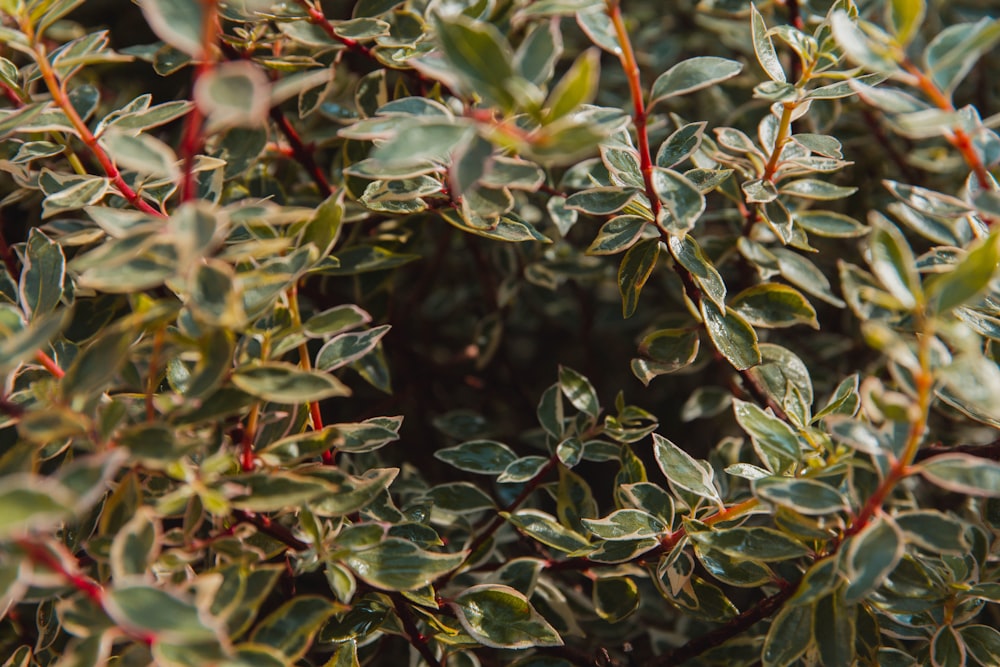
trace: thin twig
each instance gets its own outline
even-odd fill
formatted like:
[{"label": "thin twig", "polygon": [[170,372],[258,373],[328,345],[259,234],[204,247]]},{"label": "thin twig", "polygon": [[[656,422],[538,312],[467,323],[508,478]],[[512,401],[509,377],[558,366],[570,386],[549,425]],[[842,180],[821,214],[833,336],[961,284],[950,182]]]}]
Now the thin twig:
[{"label": "thin twig", "polygon": [[402,624],[409,642],[420,654],[430,667],[442,667],[442,664],[434,654],[425,635],[419,631],[413,613],[404,597],[399,593],[390,593],[394,609]]}]

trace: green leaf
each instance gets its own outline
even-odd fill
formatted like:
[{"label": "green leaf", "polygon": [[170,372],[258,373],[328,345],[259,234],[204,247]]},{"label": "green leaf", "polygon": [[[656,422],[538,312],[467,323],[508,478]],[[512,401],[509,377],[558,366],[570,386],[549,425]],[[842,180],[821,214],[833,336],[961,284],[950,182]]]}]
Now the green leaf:
[{"label": "green leaf", "polygon": [[924,52],[924,58],[930,78],[948,97],[962,81],[982,55],[992,48],[1000,39],[1000,22],[994,18],[984,18],[974,24],[966,23],[951,25],[945,28],[931,40]]},{"label": "green leaf", "polygon": [[101,393],[116,377],[118,370],[127,359],[128,352],[135,337],[135,332],[129,329],[115,331],[107,330],[76,357],[73,363],[67,370],[60,387],[64,396],[68,397],[79,396],[90,397]]},{"label": "green leaf", "polygon": [[949,624],[938,628],[931,640],[930,648],[931,666],[936,667],[959,667],[966,664],[966,648],[961,637],[954,627]]},{"label": "green leaf", "polygon": [[706,125],[705,121],[685,124],[671,134],[660,146],[656,155],[656,166],[663,168],[671,168],[677,165],[695,153],[702,144]]},{"label": "green leaf", "polygon": [[858,188],[840,186],[817,179],[804,178],[785,183],[779,188],[780,193],[804,199],[817,200],[836,200],[848,197],[856,192]]},{"label": "green leaf", "polygon": [[898,42],[904,47],[910,43],[919,30],[926,13],[926,0],[890,0],[886,5],[886,24],[889,25]]},{"label": "green leaf", "polygon": [[271,465],[279,465],[292,463],[316,457],[335,446],[340,435],[336,428],[326,427],[320,430],[294,434],[279,439],[257,451],[257,455],[263,460]]},{"label": "green leaf", "polygon": [[927,480],[944,489],[967,495],[990,497],[1000,497],[1000,463],[979,457],[958,453],[937,455],[923,463],[918,470]]},{"label": "green leaf", "polygon": [[54,310],[62,298],[66,273],[66,260],[60,245],[49,239],[39,228],[31,228],[25,248],[24,258],[19,288],[21,302],[30,319],[46,314]]},{"label": "green leaf", "polygon": [[472,513],[495,508],[496,504],[489,495],[473,484],[465,482],[457,482],[435,486],[427,492],[427,496],[433,503],[435,507],[450,512],[458,514]]},{"label": "green leaf", "polygon": [[877,588],[892,571],[903,556],[905,545],[903,533],[890,516],[880,514],[870,519],[865,527],[850,539],[845,552],[843,564],[846,576],[849,582],[845,593],[848,603],[860,600]]},{"label": "green leaf", "polygon": [[300,595],[284,603],[276,610],[272,612],[257,625],[250,637],[250,641],[277,649],[288,662],[295,662],[305,655],[317,631],[337,610],[326,598],[310,595]]},{"label": "green leaf", "polygon": [[508,43],[496,27],[489,23],[472,20],[460,14],[445,18],[435,14],[434,24],[438,42],[445,58],[454,70],[463,79],[467,89],[483,97],[486,103],[507,110],[515,109],[516,101],[507,86],[513,75],[513,54]]},{"label": "green leaf", "polygon": [[671,254],[681,266],[688,270],[705,295],[720,309],[725,309],[726,286],[718,271],[691,235],[687,234],[680,237],[671,235],[668,243]]},{"label": "green leaf", "polygon": [[599,519],[582,519],[583,526],[598,538],[606,540],[632,540],[650,537],[662,537],[665,533],[669,533],[669,527],[656,517],[647,512],[636,509],[617,510],[606,517]]},{"label": "green leaf", "polygon": [[545,545],[567,553],[571,553],[588,549],[590,544],[586,537],[561,525],[550,515],[537,510],[520,510],[514,514],[502,511],[500,515],[522,532]]},{"label": "green leaf", "polygon": [[879,278],[883,285],[900,303],[905,309],[913,309],[924,300],[914,257],[911,248],[903,235],[887,218],[876,212],[870,214],[873,230],[869,240],[870,262],[873,273]]},{"label": "green leaf", "polygon": [[772,248],[771,251],[777,259],[782,277],[800,289],[835,306],[842,308],[845,304],[842,300],[835,296],[831,290],[829,280],[811,261],[792,251],[782,248]]},{"label": "green leaf", "polygon": [[698,187],[681,174],[673,170],[655,166],[652,179],[654,189],[663,206],[660,213],[660,224],[672,234],[682,235],[691,230],[706,208],[706,200]]},{"label": "green leaf", "polygon": [[468,588],[455,598],[451,605],[456,612],[463,628],[482,645],[494,648],[522,649],[534,646],[562,646],[563,642],[558,633],[532,606],[521,593],[510,587],[494,584],[482,584]]},{"label": "green leaf", "polygon": [[199,77],[194,88],[194,99],[200,111],[206,116],[208,130],[213,131],[233,127],[258,127],[266,124],[269,108],[269,82],[265,74],[250,61],[237,61],[218,64]]},{"label": "green leaf", "polygon": [[600,411],[600,406],[595,389],[587,378],[567,366],[559,366],[559,385],[562,392],[574,407],[592,417],[596,419]]},{"label": "green leaf", "polygon": [[343,559],[344,563],[361,579],[375,587],[392,591],[411,591],[428,585],[441,576],[460,566],[465,560],[467,552],[449,553],[436,553],[422,549],[412,542],[397,538],[388,538],[373,547],[353,553]]},{"label": "green leaf", "polygon": [[757,336],[752,326],[732,308],[726,307],[725,312],[709,299],[702,299],[700,305],[701,312],[709,338],[717,350],[738,370],[745,370],[760,363],[761,359]]},{"label": "green leaf", "polygon": [[115,535],[112,542],[109,561],[112,575],[116,581],[120,582],[131,577],[142,578],[147,574],[160,549],[162,536],[160,527],[151,508],[147,506],[139,509],[133,516]]},{"label": "green leaf", "polygon": [[179,178],[178,156],[168,144],[148,134],[131,135],[117,129],[113,126],[102,136],[102,142],[109,154],[119,167],[136,172],[141,175],[167,179],[172,182],[177,182]]},{"label": "green leaf", "polygon": [[766,25],[762,16],[753,3],[751,3],[751,28],[753,47],[758,61],[771,80],[783,83],[787,80]]},{"label": "green leaf", "polygon": [[750,435],[754,447],[761,459],[773,473],[784,473],[793,469],[801,457],[801,446],[795,431],[787,424],[773,415],[770,411],[766,412],[754,404],[737,399],[733,399],[734,411],[738,424]]},{"label": "green leaf", "polygon": [[730,306],[753,326],[767,328],[780,328],[803,324],[818,330],[819,326],[814,309],[801,293],[793,288],[775,283],[761,283],[744,290],[734,297]]},{"label": "green leaf", "polygon": [[141,7],[147,23],[156,35],[169,45],[194,57],[202,56],[203,5],[196,0],[143,0]]},{"label": "green leaf", "polygon": [[597,91],[600,68],[600,52],[596,49],[591,48],[583,52],[553,89],[546,101],[545,122],[552,122],[570,113],[581,105],[592,102]]},{"label": "green leaf", "polygon": [[329,372],[349,364],[371,352],[391,327],[390,325],[383,325],[361,332],[352,332],[340,334],[327,342],[319,351],[316,356],[315,367],[320,370]]},{"label": "green leaf", "polygon": [[20,535],[28,530],[40,531],[54,528],[72,513],[76,500],[71,492],[65,486],[51,479],[27,474],[4,475],[0,496],[0,502],[5,510],[0,515],[0,540]]},{"label": "green leaf", "polygon": [[627,249],[639,239],[648,221],[640,216],[632,215],[620,215],[612,218],[602,226],[586,252],[589,255],[607,255],[616,254]]},{"label": "green leaf", "polygon": [[675,444],[658,434],[653,433],[654,453],[657,462],[662,472],[672,486],[691,492],[697,496],[711,500],[719,506],[722,502],[714,483],[714,472],[711,466],[703,461],[696,460]]},{"label": "green leaf", "polygon": [[350,389],[331,375],[318,372],[304,371],[289,363],[281,362],[266,362],[257,365],[242,368],[232,375],[232,382],[236,387],[257,398],[277,403],[297,404],[321,400],[325,398],[350,395]]},{"label": "green leaf", "polygon": [[968,550],[969,546],[965,538],[966,526],[962,521],[935,510],[913,510],[898,513],[894,517],[897,524],[910,542],[924,549],[935,553],[952,554],[959,556]]},{"label": "green leaf", "polygon": [[[837,9],[833,13],[830,20],[830,24],[834,37],[849,59],[875,72],[892,72],[898,69],[887,44],[877,42],[858,26],[856,20],[849,17],[847,13],[841,9]],[[871,24],[867,24],[870,28],[875,28]]]},{"label": "green leaf", "polygon": [[763,667],[787,667],[796,663],[812,643],[812,608],[805,606],[795,606],[785,605],[775,618],[768,630],[761,657]]},{"label": "green leaf", "polygon": [[514,66],[521,77],[538,86],[542,86],[552,78],[555,64],[562,51],[562,40],[558,21],[539,22],[527,35],[521,43],[514,57]]},{"label": "green leaf", "polygon": [[619,290],[622,296],[623,317],[628,318],[635,312],[638,302],[639,293],[651,275],[659,255],[660,249],[658,239],[646,239],[638,243],[629,249],[622,261],[618,273]]},{"label": "green leaf", "polygon": [[817,480],[799,478],[769,477],[757,480],[754,484],[754,491],[757,496],[771,503],[791,509],[799,513],[809,515],[824,515],[846,511],[849,507],[846,498],[834,488]]},{"label": "green leaf", "polygon": [[567,198],[565,206],[569,209],[579,211],[597,216],[609,215],[622,209],[636,196],[637,190],[631,187],[617,186],[608,186],[589,189],[575,193]]},{"label": "green leaf", "polygon": [[312,337],[326,338],[366,324],[372,320],[371,315],[356,305],[350,304],[337,306],[312,316],[304,323],[303,328],[306,334]]},{"label": "green leaf", "polygon": [[806,555],[810,552],[806,546],[782,532],[771,528],[761,527],[740,527],[727,529],[700,531],[689,533],[692,540],[706,547],[718,550],[734,558],[770,562],[784,561]]},{"label": "green leaf", "polygon": [[517,459],[517,455],[508,446],[498,442],[486,440],[469,441],[453,447],[438,450],[434,452],[434,457],[464,471],[480,474],[497,475],[501,473],[513,462]]},{"label": "green leaf", "polygon": [[984,625],[967,625],[960,629],[961,639],[964,644],[969,655],[983,666],[1000,663],[1000,630]]},{"label": "green leaf", "polygon": [[637,610],[640,602],[638,588],[635,582],[629,577],[600,577],[594,581],[592,592],[592,602],[597,613],[604,621],[614,624],[626,619]]},{"label": "green leaf", "polygon": [[690,329],[664,329],[650,333],[641,340],[639,347],[639,352],[656,363],[655,369],[659,373],[673,372],[689,365],[696,359],[700,344],[698,332]]},{"label": "green leaf", "polygon": [[234,478],[228,483],[235,484],[233,488],[239,490],[232,497],[233,505],[239,508],[256,512],[278,511],[286,508],[298,506],[305,502],[338,491],[336,487],[325,483],[321,480],[286,471],[276,471],[268,473],[245,474]]},{"label": "green leaf", "polygon": [[856,615],[854,606],[845,604],[840,589],[832,594],[825,596],[816,602],[813,609],[813,633],[822,663],[826,667],[850,667],[855,664],[857,627],[855,619]]},{"label": "green leaf", "polygon": [[117,586],[107,589],[104,596],[104,608],[119,626],[151,635],[161,641],[179,641],[189,643],[216,639],[219,630],[217,621],[213,620],[191,603],[162,590],[149,586],[137,585],[133,586]]},{"label": "green leaf", "polygon": [[677,63],[656,79],[652,87],[650,106],[662,100],[700,90],[737,76],[743,70],[743,64],[734,60],[710,56],[702,56],[687,59]]},{"label": "green leaf", "polygon": [[345,516],[361,510],[372,504],[389,486],[399,473],[399,468],[371,468],[361,476],[353,476],[328,466],[308,469],[309,476],[324,481],[333,488],[334,492],[317,496],[308,501],[309,508],[318,516],[329,517]]},{"label": "green leaf", "polygon": [[830,211],[814,210],[794,212],[793,218],[796,223],[808,232],[820,236],[834,238],[852,238],[868,233],[868,228],[856,220],[846,215]]},{"label": "green leaf", "polygon": [[1000,260],[1000,233],[995,232],[969,252],[951,271],[934,275],[926,279],[927,304],[933,313],[943,314],[971,300],[986,288],[996,271],[997,265]]}]

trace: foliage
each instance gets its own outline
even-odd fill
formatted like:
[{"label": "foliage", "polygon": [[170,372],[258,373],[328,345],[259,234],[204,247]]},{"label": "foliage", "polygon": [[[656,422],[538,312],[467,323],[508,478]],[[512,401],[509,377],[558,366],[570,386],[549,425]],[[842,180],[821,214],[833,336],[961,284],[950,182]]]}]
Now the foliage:
[{"label": "foliage", "polygon": [[686,0],[674,3],[583,0],[138,1],[0,0],[0,171],[0,330],[0,648],[9,665],[485,665],[996,665],[1000,660],[1000,366],[1000,222],[997,67],[1000,25],[987,2]]}]

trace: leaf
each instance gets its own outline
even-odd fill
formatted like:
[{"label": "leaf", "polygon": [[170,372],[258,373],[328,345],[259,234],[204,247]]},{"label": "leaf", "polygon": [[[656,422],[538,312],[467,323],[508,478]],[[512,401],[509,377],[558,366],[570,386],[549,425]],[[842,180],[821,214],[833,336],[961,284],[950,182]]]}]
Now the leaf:
[{"label": "leaf", "polygon": [[520,76],[538,86],[542,86],[552,78],[555,64],[562,51],[562,40],[558,21],[539,22],[527,35],[521,43],[514,57],[514,65]]},{"label": "leaf", "polygon": [[663,206],[660,216],[660,224],[672,234],[682,235],[691,230],[706,208],[706,200],[698,187],[681,174],[673,170],[655,167],[652,178],[654,189]]},{"label": "leaf", "polygon": [[1000,257],[1000,233],[995,232],[970,251],[965,256],[951,271],[934,275],[926,280],[926,298],[928,306],[934,313],[943,314],[971,300],[986,288],[995,273]]},{"label": "leaf", "polygon": [[856,21],[848,16],[844,10],[836,9],[830,19],[830,24],[834,37],[849,59],[875,72],[892,72],[898,69],[890,53],[887,45],[877,43],[857,25]]},{"label": "leaf", "polygon": [[676,445],[658,434],[653,433],[654,453],[658,465],[666,478],[672,485],[712,501],[720,506],[722,502],[714,483],[714,471],[707,463],[696,460]]},{"label": "leaf", "polygon": [[669,533],[669,527],[656,517],[647,512],[636,509],[623,509],[616,511],[601,519],[582,519],[583,526],[598,538],[606,540],[631,540],[652,537],[662,537],[665,533]]},{"label": "leaf", "polygon": [[743,64],[734,60],[710,56],[702,56],[687,59],[677,63],[656,79],[652,87],[650,106],[671,97],[687,94],[716,84],[736,76],[743,70]]},{"label": "leaf", "polygon": [[55,310],[63,295],[66,276],[66,260],[60,245],[47,237],[40,229],[34,227],[30,230],[25,248],[23,266],[20,279],[19,292],[22,304],[31,320]]},{"label": "leaf", "polygon": [[970,549],[965,536],[967,526],[961,521],[942,512],[933,510],[912,510],[900,513],[894,516],[897,524],[910,542],[917,545],[923,549],[937,553],[960,555]]},{"label": "leaf", "polygon": [[467,552],[449,553],[436,553],[422,549],[412,542],[397,538],[388,538],[373,547],[352,553],[342,560],[361,579],[375,587],[392,591],[411,591],[428,585],[441,576],[460,566],[465,560]]},{"label": "leaf", "polygon": [[191,603],[167,592],[150,586],[138,585],[134,586],[115,586],[105,590],[104,607],[113,620],[122,627],[150,635],[161,641],[205,642],[216,639],[219,630],[217,621],[208,617]]},{"label": "leaf", "polygon": [[326,427],[322,429],[294,434],[276,440],[257,451],[257,456],[271,465],[285,465],[316,457],[329,450],[335,446],[340,436],[338,430],[332,427]]},{"label": "leaf", "polygon": [[954,627],[949,624],[938,628],[932,637],[930,646],[931,662],[932,667],[957,667],[966,664],[966,648],[959,634]]},{"label": "leaf", "polygon": [[602,226],[586,252],[589,255],[607,255],[616,254],[625,250],[638,240],[646,226],[647,220],[639,216],[633,215],[620,215],[612,218]]},{"label": "leaf", "polygon": [[150,567],[160,550],[162,536],[160,527],[151,508],[146,506],[139,509],[115,535],[112,541],[109,560],[112,574],[116,581],[120,582],[131,577],[144,577],[150,571]]},{"label": "leaf", "polygon": [[873,229],[869,242],[870,262],[874,274],[879,278],[883,285],[900,303],[905,309],[912,309],[923,301],[923,294],[916,268],[916,263],[910,247],[902,233],[887,218],[873,211],[870,216]]},{"label": "leaf", "polygon": [[1000,660],[1000,630],[984,625],[965,625],[960,629],[961,637],[969,655],[982,665],[997,664]]},{"label": "leaf", "polygon": [[690,272],[692,276],[707,297],[711,299],[720,309],[725,307],[726,286],[718,271],[691,235],[685,235],[681,237],[670,236],[669,245],[671,253],[678,263]]},{"label": "leaf", "polygon": [[344,332],[371,322],[371,315],[356,305],[350,304],[345,304],[328,309],[312,316],[304,323],[303,328],[307,336],[324,338]]},{"label": "leaf", "polygon": [[766,412],[752,403],[733,399],[734,411],[738,423],[751,437],[755,449],[762,460],[773,473],[784,473],[792,470],[801,457],[801,447],[797,435],[791,427],[768,411]]},{"label": "leaf", "polygon": [[697,331],[688,329],[665,329],[651,332],[641,340],[639,347],[639,352],[656,363],[656,370],[660,372],[671,372],[688,366],[696,359],[700,344],[700,339]]},{"label": "leaf", "polygon": [[563,552],[570,553],[590,548],[590,544],[587,538],[580,534],[561,525],[550,515],[537,510],[520,510],[515,513],[502,512],[499,514],[519,530],[532,538],[545,545]]},{"label": "leaf", "polygon": [[494,648],[522,649],[534,646],[562,646],[563,642],[558,633],[532,606],[524,595],[510,587],[494,584],[482,584],[468,588],[455,598],[450,606],[454,609],[463,628],[482,645]]},{"label": "leaf", "polygon": [[619,289],[622,296],[623,317],[628,318],[635,312],[638,302],[639,293],[651,275],[659,255],[660,248],[658,239],[646,239],[631,247],[621,262],[618,274]]},{"label": "leaf", "polygon": [[769,629],[765,640],[761,657],[764,667],[787,667],[794,664],[802,656],[812,643],[812,611],[811,607],[785,605],[776,616]]},{"label": "leaf", "polygon": [[763,527],[739,527],[735,528],[692,532],[689,537],[700,545],[718,550],[734,558],[768,562],[784,561],[806,555],[810,552],[802,543],[775,529]]},{"label": "leaf", "polygon": [[630,187],[614,186],[587,189],[569,196],[566,201],[566,208],[598,216],[609,215],[618,211],[626,206],[637,195],[637,189]]},{"label": "leaf", "polygon": [[849,507],[847,500],[835,488],[816,480],[802,478],[768,477],[754,482],[754,491],[757,496],[776,505],[783,506],[805,515],[823,515],[847,511]]},{"label": "leaf", "polygon": [[232,375],[232,382],[236,387],[257,398],[277,403],[296,404],[322,400],[329,397],[350,395],[350,389],[331,375],[317,372],[304,371],[291,364],[283,362],[266,362],[260,364],[239,369]]},{"label": "leaf", "polygon": [[203,5],[196,0],[143,0],[140,5],[148,25],[158,37],[171,46],[193,57],[202,56]]},{"label": "leaf", "polygon": [[178,156],[168,144],[148,134],[132,135],[112,127],[103,135],[101,140],[109,154],[120,167],[136,172],[141,175],[167,179],[172,182],[177,182],[179,178]]},{"label": "leaf", "polygon": [[236,477],[229,481],[234,491],[231,499],[234,506],[250,511],[257,512],[279,511],[291,507],[297,507],[303,503],[337,491],[336,487],[325,483],[319,479],[286,471],[273,471],[275,472],[246,474]]},{"label": "leaf", "polygon": [[594,581],[592,592],[592,602],[597,613],[604,621],[614,624],[620,622],[634,613],[638,608],[640,601],[639,591],[635,582],[630,577],[600,577]]},{"label": "leaf", "polygon": [[505,483],[520,483],[527,482],[537,477],[548,464],[549,459],[541,456],[524,456],[510,463],[498,477],[496,482]]},{"label": "leaf", "polygon": [[696,152],[703,142],[704,132],[707,123],[703,121],[683,125],[670,135],[660,146],[656,155],[656,166],[664,168],[671,168],[682,162]]},{"label": "leaf", "polygon": [[333,492],[314,497],[308,501],[308,506],[316,515],[324,517],[336,517],[345,516],[361,510],[371,505],[378,497],[384,493],[400,472],[398,468],[371,468],[361,476],[353,476],[327,466],[309,469],[309,476],[323,481],[333,488]]},{"label": "leaf", "polygon": [[199,77],[196,82],[193,93],[195,103],[206,118],[208,131],[213,131],[233,127],[257,127],[266,124],[269,108],[269,82],[265,74],[248,60],[218,64]]},{"label": "leaf", "polygon": [[898,41],[903,47],[907,46],[918,32],[926,13],[926,0],[891,0],[885,5],[886,21]]},{"label": "leaf", "polygon": [[831,292],[829,280],[811,261],[792,251],[782,248],[772,248],[771,251],[777,258],[782,277],[800,289],[837,307],[844,307],[845,303]]},{"label": "leaf", "polygon": [[597,91],[600,68],[600,52],[596,49],[592,48],[583,52],[570,67],[553,89],[546,101],[545,122],[551,122],[563,117],[583,104],[591,103]]},{"label": "leaf", "polygon": [[846,215],[830,211],[814,210],[795,212],[792,217],[796,223],[808,232],[820,236],[834,238],[850,238],[860,236],[869,232],[868,228],[856,220]]},{"label": "leaf", "polygon": [[340,334],[328,341],[319,351],[316,356],[315,367],[320,370],[328,372],[342,367],[364,356],[373,350],[391,327],[390,325],[384,325],[360,332],[352,332]]},{"label": "leaf", "polygon": [[40,531],[54,528],[72,513],[76,499],[66,487],[54,480],[24,473],[3,476],[3,484],[0,488],[0,502],[5,510],[0,515],[0,539],[15,537],[29,530]]},{"label": "leaf", "polygon": [[801,293],[793,288],[775,283],[761,283],[744,290],[734,297],[731,303],[732,309],[745,318],[750,325],[765,328],[780,328],[803,324],[818,330],[819,326],[814,309]]},{"label": "leaf", "polygon": [[850,667],[855,664],[857,627],[855,608],[845,603],[840,590],[818,600],[813,606],[813,631],[820,658],[824,667]]},{"label": "leaf", "polygon": [[784,83],[787,79],[777,55],[766,25],[762,16],[753,3],[751,3],[751,28],[753,47],[758,61],[771,80]]},{"label": "leaf", "polygon": [[881,513],[872,518],[864,528],[850,539],[844,554],[844,564],[845,574],[849,582],[845,592],[847,602],[853,602],[860,600],[877,588],[895,567],[904,554],[905,541],[901,531],[892,518]]},{"label": "leaf", "polygon": [[598,398],[595,389],[587,378],[567,366],[559,366],[559,385],[562,392],[574,407],[590,416],[596,419],[600,411]]},{"label": "leaf", "polygon": [[436,14],[433,21],[439,45],[445,58],[454,70],[463,80],[467,89],[483,97],[486,103],[507,110],[515,109],[516,101],[507,87],[509,81],[513,76],[513,55],[509,45],[496,27],[489,23],[474,21],[458,13],[446,18]]},{"label": "leaf", "polygon": [[250,637],[250,641],[260,645],[270,646],[278,650],[288,663],[296,661],[304,656],[312,643],[315,635],[320,628],[336,611],[336,607],[327,599],[312,595],[299,595],[283,604],[272,612],[257,625]]},{"label": "leaf", "polygon": [[72,364],[67,370],[60,387],[65,397],[81,396],[90,397],[101,393],[115,378],[119,369],[127,359],[129,350],[136,334],[128,329],[115,331],[115,329],[107,330],[84,350],[76,356]]},{"label": "leaf", "polygon": [[761,359],[756,332],[748,322],[734,310],[728,307],[723,311],[710,300],[702,299],[700,305],[701,312],[709,338],[717,350],[738,370],[745,370],[760,363]]},{"label": "leaf", "polygon": [[[61,310],[39,317],[26,327],[22,325],[20,312],[12,306],[0,303],[0,370],[5,372],[19,364],[45,346],[61,332],[69,323],[69,310]],[[10,326],[9,322],[16,322],[15,326]]]},{"label": "leaf", "polygon": [[495,508],[496,505],[490,496],[473,484],[465,482],[456,482],[432,487],[427,493],[427,497],[433,502],[434,507],[457,514],[473,513]]},{"label": "leaf", "polygon": [[463,471],[481,474],[497,475],[501,473],[513,462],[517,459],[516,455],[508,446],[498,442],[486,440],[469,441],[453,447],[438,450],[434,452],[434,457]]},{"label": "leaf", "polygon": [[992,48],[1000,39],[1000,22],[993,18],[984,18],[977,22],[957,24],[946,27],[931,40],[924,52],[924,58],[930,78],[949,97],[982,55]]},{"label": "leaf", "polygon": [[967,495],[990,497],[1000,497],[1000,463],[965,454],[956,453],[936,455],[918,467],[919,472],[929,481],[940,487],[950,491]]}]

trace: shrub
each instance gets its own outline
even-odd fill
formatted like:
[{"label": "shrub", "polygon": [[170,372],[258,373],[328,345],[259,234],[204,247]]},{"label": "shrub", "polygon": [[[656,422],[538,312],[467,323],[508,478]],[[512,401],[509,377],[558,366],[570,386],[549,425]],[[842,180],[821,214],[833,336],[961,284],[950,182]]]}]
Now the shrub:
[{"label": "shrub", "polygon": [[629,3],[612,0],[363,0],[358,2],[143,0],[137,3],[70,0],[0,0],[2,48],[0,298],[0,650],[9,665],[518,665],[995,665],[1000,663],[1000,438],[1000,305],[996,114],[999,25],[986,2],[735,0]]}]

